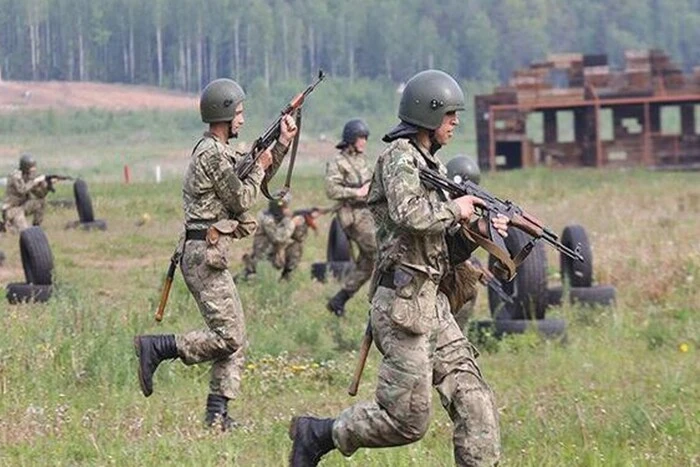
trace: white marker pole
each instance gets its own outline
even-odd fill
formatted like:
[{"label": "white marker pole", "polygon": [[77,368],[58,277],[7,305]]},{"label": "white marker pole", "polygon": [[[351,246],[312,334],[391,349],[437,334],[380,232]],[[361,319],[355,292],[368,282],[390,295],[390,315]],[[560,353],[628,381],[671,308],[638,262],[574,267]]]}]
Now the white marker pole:
[{"label": "white marker pole", "polygon": [[161,182],[161,169],[160,165],[157,165],[155,169],[156,184]]}]

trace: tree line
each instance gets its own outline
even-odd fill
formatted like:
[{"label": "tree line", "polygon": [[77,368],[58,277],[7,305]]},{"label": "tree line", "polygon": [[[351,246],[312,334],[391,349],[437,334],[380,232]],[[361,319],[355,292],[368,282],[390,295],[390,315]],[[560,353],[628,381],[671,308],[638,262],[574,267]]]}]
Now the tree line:
[{"label": "tree line", "polygon": [[213,77],[230,76],[248,84],[254,81],[266,88],[279,81],[306,81],[320,68],[351,81],[362,78],[401,82],[421,68],[436,67],[444,69],[465,80],[489,82],[506,79],[514,69],[554,52],[609,53],[613,62],[621,63],[623,51],[628,48],[663,48],[686,70],[700,63],[700,0],[591,0],[584,2],[557,0],[353,0],[0,0],[0,80],[55,80],[100,81],[155,85],[196,92]]}]

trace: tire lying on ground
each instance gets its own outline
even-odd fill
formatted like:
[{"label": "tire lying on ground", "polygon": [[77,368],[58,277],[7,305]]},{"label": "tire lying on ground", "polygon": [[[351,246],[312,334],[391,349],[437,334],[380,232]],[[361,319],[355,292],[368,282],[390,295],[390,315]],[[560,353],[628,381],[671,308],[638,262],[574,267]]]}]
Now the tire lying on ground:
[{"label": "tire lying on ground", "polygon": [[350,243],[336,216],[331,222],[328,239],[327,250],[327,262],[344,262],[351,261]]},{"label": "tire lying on ground", "polygon": [[340,281],[354,269],[354,264],[348,260],[344,262],[333,262],[327,263],[321,262],[313,263],[311,267],[311,273],[312,277],[320,282],[326,282],[328,279],[328,273],[332,274],[335,279]]},{"label": "tire lying on ground", "polygon": [[584,259],[584,263],[571,258],[562,253],[560,256],[560,269],[562,282],[567,283],[573,287],[589,287],[592,285],[593,265],[593,260],[591,247],[585,229],[580,225],[569,225],[564,228],[561,237],[561,243],[573,250],[580,246],[580,252]]},{"label": "tire lying on ground", "polygon": [[52,283],[53,263],[53,258],[49,244],[44,232],[39,226],[33,226],[23,230],[20,234],[20,250],[23,267],[27,283],[38,285],[49,285]]},{"label": "tire lying on ground", "polygon": [[21,283],[9,283],[6,288],[6,296],[9,303],[12,304],[38,302],[46,302],[51,297],[52,291],[52,285],[41,285]]},{"label": "tire lying on ground", "polygon": [[73,187],[76,207],[78,212],[79,219],[81,223],[87,223],[95,221],[94,216],[93,208],[90,196],[88,192],[87,183],[81,179],[77,179],[74,183]]},{"label": "tire lying on ground", "polygon": [[542,338],[564,338],[566,335],[566,321],[561,319],[525,320],[511,320],[498,319],[494,320],[488,320],[470,321],[469,326],[469,335],[477,341],[482,341],[489,335],[499,339],[505,335],[514,334],[523,334],[533,327]]},{"label": "tire lying on ground", "polygon": [[529,329],[534,327],[539,336],[546,338],[556,338],[565,337],[566,333],[566,321],[561,319],[543,319],[541,320],[494,320],[494,336],[499,337],[509,334],[523,334]]},{"label": "tire lying on ground", "polygon": [[[545,245],[541,242],[537,242],[529,255],[518,267],[516,277],[510,282],[503,282],[502,286],[505,293],[512,297],[513,303],[509,304],[490,288],[488,290],[488,300],[491,314],[494,319],[508,319],[517,320],[534,318],[543,320],[547,306],[547,273]],[[505,239],[506,246],[513,257],[532,238],[520,230],[513,228],[508,228],[508,235]],[[492,269],[496,261],[495,257],[489,255],[489,269]]]},{"label": "tire lying on ground", "polygon": [[[572,287],[568,289],[569,297],[569,303],[574,304],[606,306],[614,306],[616,298],[616,290],[614,286],[600,285],[602,286],[584,287]],[[563,289],[561,286],[553,287],[548,290],[548,305],[555,306],[561,305],[563,297]]]}]

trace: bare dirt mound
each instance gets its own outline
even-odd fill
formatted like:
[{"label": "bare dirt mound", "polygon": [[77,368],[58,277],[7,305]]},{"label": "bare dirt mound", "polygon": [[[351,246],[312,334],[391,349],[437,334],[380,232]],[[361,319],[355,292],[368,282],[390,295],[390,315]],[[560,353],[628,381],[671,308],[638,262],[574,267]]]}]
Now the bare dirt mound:
[{"label": "bare dirt mound", "polygon": [[177,109],[188,110],[197,109],[198,99],[196,95],[173,91],[156,87],[90,82],[32,82],[4,81],[0,84],[0,112],[27,109],[39,109],[96,108],[114,110],[130,110],[151,108],[156,109]]}]

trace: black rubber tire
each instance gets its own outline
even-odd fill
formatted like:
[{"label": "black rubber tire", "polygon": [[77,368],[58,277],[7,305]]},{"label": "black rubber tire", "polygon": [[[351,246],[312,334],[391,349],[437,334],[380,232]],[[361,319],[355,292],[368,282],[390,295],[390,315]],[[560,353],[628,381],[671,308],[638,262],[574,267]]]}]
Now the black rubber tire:
[{"label": "black rubber tire", "polygon": [[311,278],[323,283],[327,282],[326,267],[327,263],[323,262],[315,262],[317,263],[312,263],[311,268]]},{"label": "black rubber tire", "polygon": [[20,234],[20,250],[23,267],[25,274],[27,284],[44,285],[52,285],[53,259],[50,247],[44,231],[39,226],[34,226],[23,230]]},{"label": "black rubber tire", "polygon": [[561,319],[545,319],[541,320],[494,320],[494,336],[499,337],[509,334],[523,334],[530,328],[535,326],[538,334],[545,338],[560,338],[566,336],[566,321]]},{"label": "black rubber tire", "polygon": [[83,230],[89,231],[92,230],[99,230],[106,231],[107,227],[106,221],[100,219],[96,219],[91,222],[80,222],[79,227]]},{"label": "black rubber tire", "polygon": [[[541,242],[537,242],[529,255],[518,267],[516,277],[510,282],[503,282],[503,290],[514,299],[512,304],[503,301],[492,289],[488,287],[488,299],[491,316],[495,319],[505,319],[518,320],[534,318],[539,320],[544,318],[547,306],[547,267],[545,245]],[[531,237],[518,229],[510,228],[505,243],[512,257],[529,241]],[[495,257],[489,255],[489,268],[492,269],[496,261]]]},{"label": "black rubber tire", "polygon": [[35,302],[46,302],[51,296],[53,287],[50,285],[41,285],[21,283],[11,283],[6,286],[6,296],[9,303],[13,304]]},{"label": "black rubber tire", "polygon": [[334,217],[330,225],[327,248],[327,262],[344,262],[351,261],[351,256],[350,243],[337,218],[338,217]]},{"label": "black rubber tire", "polygon": [[4,252],[0,250],[0,265],[1,267],[4,263],[6,258],[6,256]]},{"label": "black rubber tire", "polygon": [[591,287],[593,279],[593,258],[590,243],[584,227],[580,225],[568,225],[563,230],[560,241],[564,245],[573,250],[580,244],[580,252],[584,259],[584,263],[569,257],[562,253],[560,256],[560,267],[561,279],[563,283],[567,283],[572,287]]},{"label": "black rubber tire", "polygon": [[74,183],[73,187],[74,191],[75,201],[78,213],[79,219],[81,223],[86,223],[94,221],[94,215],[93,208],[86,182],[81,179],[77,179]]},{"label": "black rubber tire", "polygon": [[[573,287],[569,289],[569,303],[574,304],[597,306],[614,306],[616,298],[616,290],[614,286],[601,285],[590,287]],[[563,288],[559,286],[548,289],[548,305],[555,306],[561,305],[563,296]]]}]

